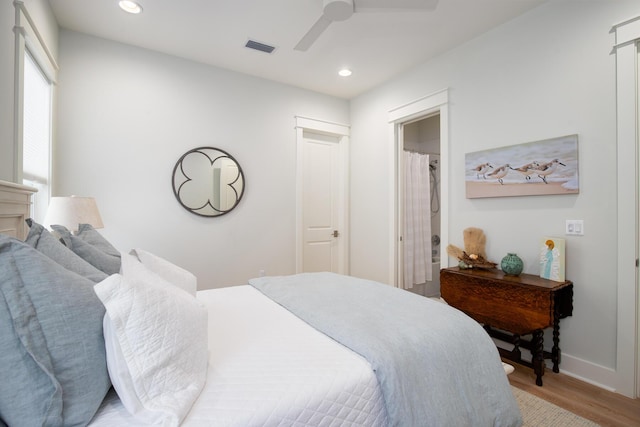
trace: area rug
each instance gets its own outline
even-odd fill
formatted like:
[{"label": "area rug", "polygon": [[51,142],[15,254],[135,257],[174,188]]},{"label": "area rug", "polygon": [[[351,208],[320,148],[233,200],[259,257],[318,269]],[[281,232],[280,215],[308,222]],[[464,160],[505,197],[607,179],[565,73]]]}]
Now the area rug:
[{"label": "area rug", "polygon": [[512,386],[513,392],[522,414],[524,423],[522,427],[598,427],[598,424],[586,419],[546,401],[534,395]]}]

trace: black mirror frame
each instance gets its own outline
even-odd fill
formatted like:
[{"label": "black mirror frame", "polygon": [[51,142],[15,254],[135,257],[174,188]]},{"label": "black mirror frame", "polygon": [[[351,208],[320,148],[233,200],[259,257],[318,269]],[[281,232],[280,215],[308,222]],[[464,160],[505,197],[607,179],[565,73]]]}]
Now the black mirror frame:
[{"label": "black mirror frame", "polygon": [[[195,215],[214,218],[227,214],[236,208],[243,197],[246,186],[246,180],[242,168],[237,160],[227,152],[219,148],[208,146],[203,146],[189,150],[180,157],[174,166],[171,178],[173,192],[176,199],[183,208]],[[194,152],[202,152],[202,150],[214,150],[219,152],[223,155],[218,156],[213,159],[206,153],[201,153],[210,159],[212,165],[217,160],[221,158],[227,158],[233,161],[238,166],[238,177],[231,184],[235,183],[241,179],[242,181],[242,188],[239,195],[236,188],[231,186],[236,195],[236,201],[231,208],[223,211],[215,208],[208,199],[206,204],[198,208],[194,209],[184,204],[179,196],[180,187],[191,180],[181,168],[181,164],[185,157]],[[181,174],[188,179],[176,187],[176,173],[180,167]],[[202,209],[208,205],[217,213],[213,215],[204,214],[196,211]]]}]

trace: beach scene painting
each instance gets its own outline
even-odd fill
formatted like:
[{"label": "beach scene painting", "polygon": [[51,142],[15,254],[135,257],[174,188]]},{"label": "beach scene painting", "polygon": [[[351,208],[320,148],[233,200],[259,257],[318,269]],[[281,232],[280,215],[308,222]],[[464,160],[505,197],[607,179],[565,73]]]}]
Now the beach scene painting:
[{"label": "beach scene painting", "polygon": [[561,137],[469,153],[465,154],[465,172],[466,198],[474,198],[563,194],[579,194],[578,165],[578,135],[569,135]]}]

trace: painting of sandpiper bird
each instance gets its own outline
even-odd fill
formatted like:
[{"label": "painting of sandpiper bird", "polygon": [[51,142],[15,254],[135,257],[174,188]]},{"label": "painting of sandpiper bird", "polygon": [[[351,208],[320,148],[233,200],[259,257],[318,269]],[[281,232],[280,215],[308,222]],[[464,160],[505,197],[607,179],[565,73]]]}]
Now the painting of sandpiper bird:
[{"label": "painting of sandpiper bird", "polygon": [[542,179],[545,184],[549,184],[548,183],[545,177],[555,172],[558,165],[567,166],[561,162],[557,159],[555,159],[550,162],[542,164],[536,167],[532,167],[532,172],[536,174],[540,178]]},{"label": "painting of sandpiper bird", "polygon": [[483,177],[481,178],[486,179],[486,173],[490,171],[493,167],[490,163],[486,162],[488,163],[483,163],[475,167],[474,170],[476,173],[477,178]]},{"label": "painting of sandpiper bird", "polygon": [[530,180],[531,176],[530,175],[534,173],[535,169],[539,167],[540,166],[539,162],[535,161],[528,163],[521,166],[513,169],[514,170],[518,172],[524,176],[525,180]]},{"label": "painting of sandpiper bird", "polygon": [[504,185],[503,178],[508,174],[509,170],[513,170],[509,164],[505,164],[495,169],[495,170],[488,174],[489,178],[496,179],[502,185]]},{"label": "painting of sandpiper bird", "polygon": [[465,154],[465,175],[466,197],[471,198],[563,194],[579,194],[578,165],[578,134],[565,136],[490,149]]}]

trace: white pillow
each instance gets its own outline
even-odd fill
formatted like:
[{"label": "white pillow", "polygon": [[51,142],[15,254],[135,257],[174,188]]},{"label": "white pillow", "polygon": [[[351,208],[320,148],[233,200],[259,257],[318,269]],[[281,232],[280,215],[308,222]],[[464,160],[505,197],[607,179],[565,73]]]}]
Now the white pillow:
[{"label": "white pillow", "polygon": [[171,283],[186,291],[195,297],[197,289],[197,277],[190,272],[160,257],[141,249],[131,249],[130,254],[138,258],[139,261],[149,269]]},{"label": "white pillow", "polygon": [[182,421],[199,395],[206,380],[208,351],[207,332],[207,312],[196,299],[151,272],[134,257],[122,254],[122,274],[112,275],[95,286],[96,293],[105,306],[104,330],[107,365],[112,383],[126,409],[141,421],[176,426]]}]

